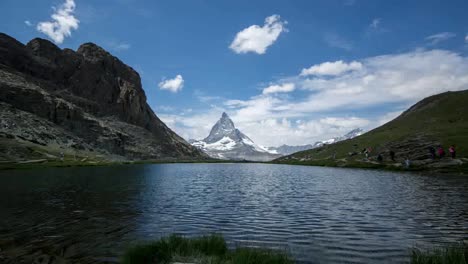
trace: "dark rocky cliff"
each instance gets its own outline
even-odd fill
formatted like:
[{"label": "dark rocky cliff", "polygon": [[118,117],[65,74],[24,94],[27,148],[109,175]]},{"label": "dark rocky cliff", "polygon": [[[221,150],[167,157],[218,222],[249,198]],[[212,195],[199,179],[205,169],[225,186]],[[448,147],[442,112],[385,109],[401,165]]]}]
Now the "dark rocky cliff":
[{"label": "dark rocky cliff", "polygon": [[204,158],[203,154],[169,129],[155,114],[146,102],[146,97],[141,85],[140,77],[137,72],[97,45],[90,43],[82,44],[77,51],[59,48],[49,41],[42,39],[34,39],[24,45],[8,35],[0,33],[0,153],[0,160],[23,159],[45,157],[52,157],[58,153],[63,153],[75,156],[97,156],[107,159],[192,159]]}]

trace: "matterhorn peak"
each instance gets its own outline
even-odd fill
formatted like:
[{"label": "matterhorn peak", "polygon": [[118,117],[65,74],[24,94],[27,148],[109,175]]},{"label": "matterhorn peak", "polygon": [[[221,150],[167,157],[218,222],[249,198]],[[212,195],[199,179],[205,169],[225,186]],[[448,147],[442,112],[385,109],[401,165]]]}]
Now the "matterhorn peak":
[{"label": "matterhorn peak", "polygon": [[265,148],[254,143],[251,139],[236,128],[233,121],[230,118],[226,112],[223,112],[220,119],[216,123],[211,130],[209,135],[204,140],[195,141],[190,143],[214,158],[241,160],[266,161],[279,157],[279,155],[270,152]]},{"label": "matterhorn peak", "polygon": [[233,122],[225,112],[223,112],[221,117],[216,123],[211,130],[209,136],[204,140],[207,142],[213,142],[217,141],[221,139],[225,136],[227,136],[236,130],[235,126]]}]

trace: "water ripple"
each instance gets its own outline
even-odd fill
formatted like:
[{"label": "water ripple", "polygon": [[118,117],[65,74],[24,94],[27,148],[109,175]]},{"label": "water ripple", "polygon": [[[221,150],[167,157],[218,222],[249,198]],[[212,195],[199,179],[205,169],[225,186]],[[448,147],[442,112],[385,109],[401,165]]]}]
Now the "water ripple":
[{"label": "water ripple", "polygon": [[136,241],[149,240],[173,233],[192,236],[210,233],[222,233],[230,246],[266,247],[288,251],[300,263],[407,263],[409,249],[414,246],[431,247],[468,239],[468,178],[459,176],[429,176],[387,172],[278,165],[248,164],[172,164],[93,168],[77,168],[0,172],[0,246],[7,262],[13,258],[28,260],[46,252],[87,263],[117,260],[124,249]]}]

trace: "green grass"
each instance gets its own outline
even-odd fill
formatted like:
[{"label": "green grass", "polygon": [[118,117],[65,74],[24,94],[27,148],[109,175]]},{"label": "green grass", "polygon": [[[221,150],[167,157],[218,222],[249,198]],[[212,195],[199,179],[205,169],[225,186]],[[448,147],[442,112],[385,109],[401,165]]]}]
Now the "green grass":
[{"label": "green grass", "polygon": [[[357,167],[392,169],[400,170],[390,165],[388,154],[389,150],[395,151],[397,162],[402,163],[407,155],[412,161],[428,155],[427,147],[441,144],[447,150],[450,145],[456,145],[457,157],[468,157],[468,103],[468,90],[456,92],[448,92],[426,98],[409,109],[396,119],[386,124],[353,139],[344,141],[314,149],[300,152],[275,160],[276,163],[309,165],[324,166]],[[375,160],[378,153],[383,153],[385,161],[381,164],[373,164],[362,162],[364,155],[360,154],[350,157],[349,152],[355,152],[360,153],[364,148],[372,147],[371,159]],[[336,159],[346,159],[346,163],[340,163],[330,159],[336,153]],[[466,168],[451,168],[448,170],[467,172]],[[414,169],[419,170],[416,166]]]},{"label": "green grass", "polygon": [[464,244],[460,244],[453,246],[449,247],[440,249],[440,248],[427,251],[423,251],[416,249],[412,250],[411,263],[414,264],[468,264],[468,245]]},{"label": "green grass", "polygon": [[160,263],[183,262],[195,263],[218,264],[283,264],[295,263],[285,253],[265,249],[249,248],[237,248],[233,250],[229,250],[223,237],[218,235],[205,236],[198,238],[186,238],[179,236],[173,235],[154,242],[135,246],[129,249],[124,255],[121,262],[124,264],[141,264]]},{"label": "green grass", "polygon": [[87,166],[85,167],[98,166],[111,166],[124,165],[147,164],[164,164],[187,163],[247,163],[247,162],[224,160],[211,159],[195,160],[150,160],[128,161],[108,161],[103,159],[99,160],[88,160],[84,162],[67,159],[63,160],[65,161],[55,160],[51,160],[39,163],[32,163],[22,164],[14,161],[6,163],[0,163],[0,170],[27,169],[32,169],[54,167],[80,167]]}]

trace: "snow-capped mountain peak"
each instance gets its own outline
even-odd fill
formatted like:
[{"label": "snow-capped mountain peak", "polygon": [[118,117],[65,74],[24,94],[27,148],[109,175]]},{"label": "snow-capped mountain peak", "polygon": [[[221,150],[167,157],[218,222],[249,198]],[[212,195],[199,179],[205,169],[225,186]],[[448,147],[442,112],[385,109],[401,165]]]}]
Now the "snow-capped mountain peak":
[{"label": "snow-capped mountain peak", "polygon": [[272,153],[266,148],[256,144],[247,136],[235,127],[234,123],[226,113],[223,113],[221,117],[212,128],[208,137],[202,140],[192,142],[192,145],[202,150],[212,157],[217,158],[226,159],[243,160],[264,161],[273,159],[279,157],[276,153]]}]

